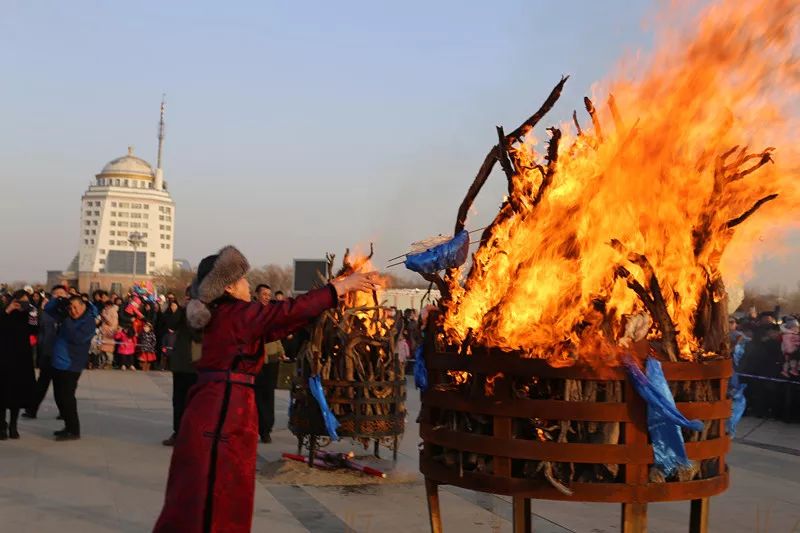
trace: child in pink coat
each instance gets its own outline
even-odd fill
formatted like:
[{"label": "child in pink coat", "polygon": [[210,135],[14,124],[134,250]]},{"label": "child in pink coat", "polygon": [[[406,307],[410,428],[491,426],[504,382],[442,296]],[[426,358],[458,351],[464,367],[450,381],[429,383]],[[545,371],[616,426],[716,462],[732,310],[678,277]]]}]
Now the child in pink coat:
[{"label": "child in pink coat", "polygon": [[118,348],[117,352],[120,358],[121,370],[136,370],[134,363],[134,356],[136,349],[137,338],[132,328],[120,329],[115,335],[114,338],[118,343]]}]

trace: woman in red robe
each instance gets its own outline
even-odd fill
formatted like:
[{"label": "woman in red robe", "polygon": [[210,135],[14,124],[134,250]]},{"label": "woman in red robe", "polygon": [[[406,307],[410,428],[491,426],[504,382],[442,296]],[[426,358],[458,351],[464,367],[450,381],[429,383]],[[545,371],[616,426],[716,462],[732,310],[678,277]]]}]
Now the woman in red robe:
[{"label": "woman in red robe", "polygon": [[266,306],[250,300],[249,284],[245,278],[249,265],[245,257],[234,247],[229,246],[202,260],[192,287],[192,299],[186,309],[188,324],[194,328],[203,330],[202,356],[197,363],[198,382],[190,391],[173,452],[163,509],[154,529],[156,533],[195,532],[250,532],[252,522],[258,434],[253,385],[263,363],[263,343],[280,339],[300,329],[327,309],[335,306],[339,296],[351,291],[376,289],[377,284],[370,274],[357,273],[293,299],[274,302]]}]

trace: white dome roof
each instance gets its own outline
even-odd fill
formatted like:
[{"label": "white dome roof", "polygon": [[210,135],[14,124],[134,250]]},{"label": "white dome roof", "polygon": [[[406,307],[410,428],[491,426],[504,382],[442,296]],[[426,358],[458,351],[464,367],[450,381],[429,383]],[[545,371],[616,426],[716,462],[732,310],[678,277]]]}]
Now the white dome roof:
[{"label": "white dome roof", "polygon": [[107,175],[120,176],[127,176],[141,178],[148,178],[152,179],[155,173],[149,163],[142,159],[133,155],[133,148],[129,146],[127,155],[115,159],[106,164],[103,168],[98,177]]}]

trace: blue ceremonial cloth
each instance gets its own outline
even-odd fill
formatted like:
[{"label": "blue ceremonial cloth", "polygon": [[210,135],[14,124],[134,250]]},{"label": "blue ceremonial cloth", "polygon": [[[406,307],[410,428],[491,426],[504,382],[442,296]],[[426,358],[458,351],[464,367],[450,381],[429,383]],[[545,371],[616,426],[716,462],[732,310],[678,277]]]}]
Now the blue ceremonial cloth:
[{"label": "blue ceremonial cloth", "polygon": [[634,360],[629,357],[624,362],[634,387],[647,404],[647,413],[648,429],[653,448],[655,465],[668,477],[680,466],[690,466],[686,452],[680,427],[698,431],[703,430],[703,423],[699,420],[688,420],[677,410],[674,399],[665,378],[659,361],[651,357],[646,359],[646,376],[641,370]]},{"label": "blue ceremonial cloth", "polygon": [[448,268],[455,268],[461,266],[466,260],[468,256],[469,242],[469,233],[465,230],[463,230],[450,240],[417,254],[409,255],[404,263],[408,269],[418,273],[429,274]]},{"label": "blue ceremonial cloth", "polygon": [[423,346],[419,345],[415,351],[414,373],[415,387],[423,392],[428,389],[428,376],[423,353]]},{"label": "blue ceremonial cloth", "polygon": [[732,401],[732,411],[731,416],[726,423],[726,429],[731,438],[735,437],[736,427],[745,412],[746,406],[746,399],[744,394],[747,384],[740,382],[738,374],[734,372],[734,375],[730,378],[728,388],[728,396]]},{"label": "blue ceremonial cloth", "polygon": [[339,440],[337,430],[340,424],[330,409],[326,400],[322,386],[320,376],[316,375],[309,378],[309,390],[319,405],[329,437],[334,440]]}]

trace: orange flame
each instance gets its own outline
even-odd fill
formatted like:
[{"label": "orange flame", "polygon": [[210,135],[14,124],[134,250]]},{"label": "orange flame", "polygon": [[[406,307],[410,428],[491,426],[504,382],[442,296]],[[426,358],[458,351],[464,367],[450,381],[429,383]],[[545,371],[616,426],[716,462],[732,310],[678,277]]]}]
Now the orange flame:
[{"label": "orange flame", "polygon": [[[452,298],[445,319],[445,328],[452,342],[461,342],[472,328],[476,342],[554,360],[613,351],[625,329],[625,319],[643,312],[641,300],[615,272],[623,264],[634,278],[645,284],[645,271],[627,261],[629,251],[644,255],[654,267],[669,314],[676,325],[679,350],[685,356],[700,349],[693,332],[695,316],[707,283],[723,274],[729,280],[747,274],[758,239],[794,222],[800,202],[797,180],[800,175],[798,99],[800,92],[800,4],[795,0],[719,2],[707,8],[692,25],[695,32],[663,33],[649,63],[628,69],[605,85],[615,100],[606,112],[598,105],[599,130],[584,124],[582,136],[571,135],[564,123],[552,180],[537,206],[534,192],[542,186],[547,168],[535,168],[540,158],[529,138],[512,148],[511,155],[519,162],[513,184],[514,214],[494,224],[489,237],[474,255],[474,266],[463,287],[451,278]],[[766,204],[733,234],[730,222],[749,210],[757,199],[779,192],[778,200]]]}]

